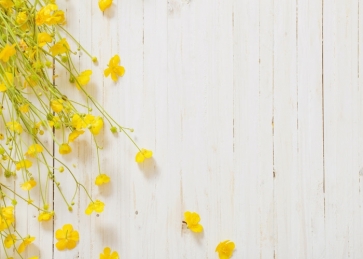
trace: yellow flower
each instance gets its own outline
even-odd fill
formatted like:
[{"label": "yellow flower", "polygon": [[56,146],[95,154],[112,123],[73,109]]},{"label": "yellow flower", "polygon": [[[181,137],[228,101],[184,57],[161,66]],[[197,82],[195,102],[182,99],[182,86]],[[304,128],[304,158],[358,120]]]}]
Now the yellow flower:
[{"label": "yellow flower", "polygon": [[62,106],[63,100],[61,99],[53,99],[55,100],[51,100],[50,105],[52,110],[57,113],[61,112],[63,109],[63,104]]},{"label": "yellow flower", "polygon": [[219,256],[220,259],[230,259],[228,258],[232,257],[233,251],[235,249],[235,245],[234,242],[227,240],[226,241],[220,242],[216,248],[216,250],[214,251],[218,252]]},{"label": "yellow flower", "polygon": [[22,185],[21,183],[21,188],[24,190],[28,191],[35,187],[36,185],[36,181],[33,179],[32,179],[28,181],[23,183]]},{"label": "yellow flower", "polygon": [[117,252],[115,251],[114,250],[111,254],[111,249],[109,247],[105,247],[103,251],[104,252],[100,254],[100,259],[119,259],[119,256]]},{"label": "yellow flower", "polygon": [[60,145],[59,148],[59,153],[63,155],[71,153],[72,149],[71,148],[67,143],[64,143]]},{"label": "yellow flower", "polygon": [[43,151],[43,147],[39,144],[34,144],[30,146],[29,147],[26,153],[24,154],[32,157],[35,157],[37,154],[42,152]]},{"label": "yellow flower", "polygon": [[14,6],[14,3],[10,0],[0,0],[0,4],[3,8],[8,9]]},{"label": "yellow flower", "polygon": [[77,131],[79,130],[74,130],[74,131],[70,133],[68,138],[68,142],[72,142],[86,131],[81,130]]},{"label": "yellow flower", "polygon": [[23,104],[25,105],[21,105],[19,108],[19,110],[23,113],[27,113],[29,110],[29,104]]},{"label": "yellow flower", "polygon": [[124,75],[125,71],[124,67],[118,65],[120,61],[120,57],[117,55],[116,55],[110,59],[109,63],[108,68],[104,70],[104,74],[107,78],[111,73],[111,77],[113,81],[117,81],[118,79],[118,77],[122,77]]},{"label": "yellow flower", "polygon": [[26,12],[24,10],[23,12],[19,12],[16,18],[16,22],[22,27],[19,27],[23,30],[25,30],[29,28],[28,23],[26,23],[28,19],[28,16]]},{"label": "yellow flower", "polygon": [[62,39],[51,47],[49,50],[52,54],[52,56],[54,56],[68,52],[70,49],[70,47],[66,39],[64,38]]},{"label": "yellow flower", "polygon": [[34,256],[29,258],[27,259],[39,259],[39,257],[38,256]]},{"label": "yellow flower", "polygon": [[53,217],[54,213],[55,212],[41,212],[38,217],[38,220],[39,222],[44,221],[48,221]]},{"label": "yellow flower", "polygon": [[189,229],[194,232],[202,232],[203,230],[203,229],[202,225],[199,224],[200,218],[200,217],[197,213],[193,212],[186,211],[184,214],[185,221]]},{"label": "yellow flower", "polygon": [[7,89],[6,85],[4,83],[0,83],[0,92],[5,92]]},{"label": "yellow flower", "polygon": [[16,53],[15,46],[16,44],[11,45],[7,44],[6,45],[0,53],[0,60],[2,60],[4,62],[8,62],[11,56],[15,55]]},{"label": "yellow flower", "polygon": [[81,72],[79,76],[77,77],[77,81],[80,86],[84,86],[85,85],[90,81],[90,77],[92,74],[92,70],[86,70],[82,72]]},{"label": "yellow flower", "polygon": [[21,253],[25,250],[28,245],[32,243],[35,239],[35,237],[28,236],[28,237],[24,239],[22,243],[20,244],[18,248],[18,252]]},{"label": "yellow flower", "polygon": [[104,174],[100,174],[96,177],[95,184],[99,186],[107,183],[110,181],[110,177],[108,175]]},{"label": "yellow flower", "polygon": [[16,236],[14,234],[11,234],[7,235],[4,241],[4,244],[6,248],[9,248],[14,245],[16,240]]},{"label": "yellow flower", "polygon": [[151,158],[153,153],[152,152],[152,151],[144,149],[140,149],[142,150],[140,151],[136,154],[135,160],[137,163],[141,163],[147,158]]},{"label": "yellow flower", "polygon": [[21,134],[23,130],[22,127],[18,122],[15,121],[11,121],[6,124],[9,130],[15,132],[19,134]]},{"label": "yellow flower", "polygon": [[31,167],[32,166],[32,162],[26,159],[22,160],[20,160],[16,165],[16,170],[18,171],[23,168],[27,168],[26,169]]},{"label": "yellow flower", "polygon": [[72,118],[71,123],[72,127],[77,130],[80,130],[86,127],[86,122],[85,124],[84,119],[77,114],[74,114]]},{"label": "yellow flower", "polygon": [[103,126],[103,121],[101,117],[96,116],[96,117],[90,114],[87,114],[84,119],[84,121],[87,125],[87,126],[93,135],[98,135]]},{"label": "yellow flower", "polygon": [[79,242],[79,235],[78,231],[73,230],[73,226],[70,224],[65,224],[62,228],[57,230],[55,236],[58,241],[56,244],[56,248],[59,250],[72,249],[76,247],[77,243],[78,240]]},{"label": "yellow flower", "polygon": [[94,211],[98,213],[103,212],[105,204],[99,200],[95,200],[95,201],[90,203],[85,211],[86,214],[89,215]]},{"label": "yellow flower", "polygon": [[52,38],[48,33],[44,32],[40,33],[38,33],[38,46],[41,47],[42,47],[48,43],[52,42],[53,39]]},{"label": "yellow flower", "polygon": [[2,231],[10,227],[11,225],[15,220],[14,213],[13,214],[14,208],[15,207],[9,206],[5,207],[1,207],[0,212],[0,231]]},{"label": "yellow flower", "polygon": [[63,24],[65,21],[64,12],[60,10],[58,10],[58,6],[56,4],[52,3],[41,8],[38,13],[37,13],[35,18],[36,24],[37,25],[47,24],[48,25]]},{"label": "yellow flower", "polygon": [[101,11],[104,11],[112,5],[112,0],[99,0],[99,7]]}]

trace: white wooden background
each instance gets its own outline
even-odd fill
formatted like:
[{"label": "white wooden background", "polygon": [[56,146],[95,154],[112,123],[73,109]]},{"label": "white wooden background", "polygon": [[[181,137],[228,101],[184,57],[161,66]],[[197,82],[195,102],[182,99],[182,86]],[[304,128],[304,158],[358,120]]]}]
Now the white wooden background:
[{"label": "white wooden background", "polygon": [[[97,258],[106,245],[118,251],[121,258],[140,259],[218,258],[215,248],[219,242],[227,239],[234,240],[236,247],[233,259],[363,258],[363,197],[360,171],[363,167],[363,82],[362,78],[363,38],[363,2],[357,0],[114,0],[112,7],[102,14],[95,0],[57,0],[58,4],[66,11],[69,31],[79,38],[82,45],[99,58],[97,67],[83,54],[74,58],[81,70],[93,69],[93,77],[89,89],[121,125],[134,127],[133,138],[143,147],[154,150],[154,159],[139,165],[133,161],[137,151],[122,133],[113,137],[107,127],[99,140],[104,147],[101,155],[102,171],[112,176],[110,185],[100,188],[93,184],[97,171],[96,155],[86,136],[74,150],[75,157],[62,158],[72,165],[76,174],[91,190],[92,196],[106,202],[104,214],[87,216],[83,212],[89,202],[82,192],[71,214],[56,192],[54,199],[56,215],[54,222],[38,225],[37,211],[24,205],[22,212],[31,217],[27,224],[19,223],[20,232],[38,236],[36,242],[28,248],[27,256],[39,255],[44,259]],[[80,233],[80,241],[75,250],[63,252],[52,249],[54,230],[70,222]],[[125,76],[116,84],[101,75],[110,58],[118,53],[126,70]],[[187,210],[199,212],[205,231],[198,236],[182,226],[183,214]],[[71,196],[74,186],[66,175],[57,175],[65,192]],[[74,88],[65,86],[73,97]]]}]

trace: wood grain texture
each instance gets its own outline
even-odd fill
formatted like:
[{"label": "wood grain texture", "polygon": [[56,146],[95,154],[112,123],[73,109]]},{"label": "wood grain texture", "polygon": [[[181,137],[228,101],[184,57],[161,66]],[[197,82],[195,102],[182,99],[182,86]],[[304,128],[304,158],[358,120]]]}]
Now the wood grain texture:
[{"label": "wood grain texture", "polygon": [[[27,256],[39,253],[42,258],[66,259],[73,258],[96,259],[106,245],[118,251],[121,258],[137,259],[218,258],[215,248],[220,241],[231,239],[237,246],[232,258],[267,259],[332,259],[361,258],[363,254],[362,225],[363,136],[362,131],[363,105],[362,80],[363,4],[358,0],[258,0],[114,0],[112,7],[103,13],[98,9],[97,1],[80,0],[76,1],[57,0],[60,7],[67,11],[67,28],[99,61],[95,65],[79,50],[73,59],[79,70],[92,69],[93,73],[88,89],[121,125],[136,129],[130,136],[142,146],[154,151],[154,158],[139,165],[134,162],[136,149],[124,134],[111,135],[108,125],[96,139],[101,146],[101,170],[112,177],[109,186],[99,187],[94,185],[97,169],[96,151],[91,148],[91,135],[85,135],[74,145],[73,156],[58,158],[69,163],[77,178],[85,183],[92,197],[105,201],[105,211],[100,214],[84,215],[89,201],[82,190],[71,213],[56,190],[54,194],[55,220],[48,226],[39,226],[30,220],[19,227],[40,237]],[[75,250],[62,252],[50,249],[55,230],[70,222],[80,233],[80,241]],[[109,59],[118,53],[127,74],[116,83],[102,75]],[[186,210],[199,212],[204,230],[201,234],[194,234],[181,223]],[[71,197],[75,187],[69,175],[56,173],[56,177],[67,197]],[[66,93],[79,101],[85,99],[74,88],[66,86]],[[16,210],[37,214],[25,206]],[[72,49],[77,50],[77,46],[71,42]],[[67,84],[65,79],[56,84]]]}]

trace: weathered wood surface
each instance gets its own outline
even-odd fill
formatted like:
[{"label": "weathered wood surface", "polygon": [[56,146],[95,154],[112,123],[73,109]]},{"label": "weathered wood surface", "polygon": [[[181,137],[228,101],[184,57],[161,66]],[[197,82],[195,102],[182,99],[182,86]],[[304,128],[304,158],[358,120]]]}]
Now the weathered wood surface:
[{"label": "weathered wood surface", "polygon": [[[259,0],[115,0],[112,8],[103,13],[98,9],[97,0],[57,1],[67,14],[68,28],[99,61],[96,66],[83,54],[74,58],[81,70],[93,69],[91,91],[117,121],[136,130],[131,136],[142,146],[154,150],[154,159],[138,165],[133,161],[136,150],[123,134],[112,136],[107,127],[99,140],[104,148],[101,154],[102,171],[111,176],[111,185],[100,188],[93,184],[97,171],[96,155],[85,139],[80,142],[71,158],[61,158],[76,166],[76,175],[90,188],[92,196],[104,200],[106,204],[104,214],[87,216],[83,212],[89,202],[82,192],[72,214],[55,191],[54,204],[57,215],[53,223],[38,227],[36,219],[28,220],[28,226],[21,226],[22,230],[40,236],[30,248],[27,256],[40,254],[41,258],[69,259],[73,258],[96,259],[106,245],[118,251],[121,258],[135,259],[218,258],[214,250],[219,241],[230,239],[237,245],[233,258],[300,259],[363,258],[362,194],[363,142],[363,95],[362,90],[363,28],[363,4],[358,0]],[[75,250],[65,252],[52,251],[53,230],[71,222],[80,233],[80,241]],[[126,70],[125,76],[116,84],[101,75],[110,58],[118,53]],[[198,236],[181,225],[185,210],[196,211],[200,214],[205,231]],[[70,195],[75,185],[67,185],[68,177],[61,175],[59,179],[66,193]],[[27,215],[36,216],[37,211],[27,210]]]}]

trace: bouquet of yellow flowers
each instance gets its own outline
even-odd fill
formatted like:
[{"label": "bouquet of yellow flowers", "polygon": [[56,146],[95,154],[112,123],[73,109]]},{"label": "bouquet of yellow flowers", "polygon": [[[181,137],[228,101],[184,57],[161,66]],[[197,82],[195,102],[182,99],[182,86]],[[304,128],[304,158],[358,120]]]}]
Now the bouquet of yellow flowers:
[{"label": "bouquet of yellow flowers", "polygon": [[[84,185],[78,181],[69,166],[57,158],[56,154],[66,155],[72,153],[72,143],[83,134],[90,134],[99,159],[100,148],[95,137],[103,128],[106,123],[112,133],[123,132],[139,150],[134,160],[140,163],[152,156],[152,152],[138,147],[129,134],[134,130],[119,125],[87,91],[85,87],[90,81],[93,70],[77,71],[71,57],[79,51],[85,52],[94,63],[98,59],[89,54],[63,26],[65,22],[64,12],[58,8],[55,0],[0,0],[0,87],[1,97],[0,114],[3,125],[0,135],[0,155],[3,174],[0,178],[0,235],[7,258],[12,258],[7,249],[11,249],[22,258],[22,253],[36,237],[24,236],[17,231],[14,209],[18,202],[24,202],[37,208],[39,222],[53,219],[54,212],[50,209],[48,192],[52,182],[63,198],[71,212],[77,192],[82,188],[89,198],[90,204],[85,210],[86,214],[103,212],[104,205],[102,201],[92,199]],[[60,250],[74,248],[78,239],[78,232],[74,230],[71,225],[67,224],[55,233],[57,240],[56,247]],[[65,72],[58,76],[68,77],[69,84],[84,95],[84,103],[77,102],[69,98],[56,83],[56,69],[60,68]],[[63,194],[55,175],[54,171],[68,172],[77,186],[72,200],[68,200]],[[120,64],[120,57],[116,54],[110,61],[104,72],[105,77],[110,76],[114,82],[126,72]],[[98,175],[95,181],[96,185],[107,184],[110,180],[109,176],[101,172],[98,165]],[[99,0],[99,7],[102,11],[111,6],[113,0]],[[104,253],[105,258],[118,258],[117,252],[112,252],[106,247]],[[11,179],[21,188],[21,192],[6,183],[6,178]],[[67,41],[74,41],[79,48],[73,51]],[[33,198],[32,188],[38,188],[37,199]],[[54,161],[61,165],[55,169]],[[40,204],[35,204],[34,200],[41,200]],[[94,108],[98,115],[92,114]],[[51,139],[51,145],[47,139]]]}]

